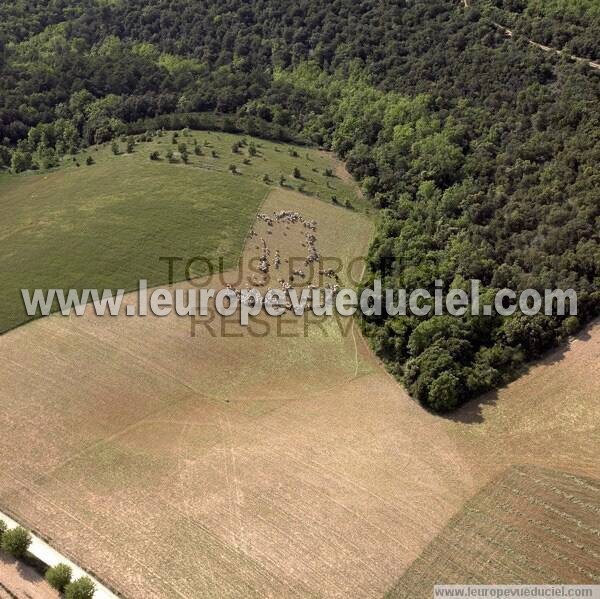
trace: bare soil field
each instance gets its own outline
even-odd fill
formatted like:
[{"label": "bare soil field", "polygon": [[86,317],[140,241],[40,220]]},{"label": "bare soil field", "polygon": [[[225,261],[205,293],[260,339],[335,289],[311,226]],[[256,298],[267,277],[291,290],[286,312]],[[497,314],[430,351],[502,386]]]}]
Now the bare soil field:
[{"label": "bare soil field", "polygon": [[[597,465],[600,382],[600,325],[590,327],[587,340],[574,340],[571,348],[548,358],[511,386],[464,409],[452,420],[433,416],[413,402],[372,356],[350,319],[307,325],[301,318],[286,316],[278,325],[259,316],[253,332],[223,318],[191,326],[188,317],[97,318],[88,310],[84,318],[47,317],[0,337],[0,506],[127,597],[381,597],[473,495],[513,463],[532,463],[600,478]],[[317,222],[317,243],[321,254],[349,259],[365,253],[372,229],[367,217],[291,191],[278,190],[268,196],[261,213],[292,209]],[[284,256],[306,256],[303,225],[279,226],[270,233],[262,220],[246,243],[246,258],[255,257],[262,238]],[[215,278],[214,285],[240,287],[249,275],[245,272]]]},{"label": "bare soil field", "polygon": [[471,447],[477,447],[477,458],[481,469],[497,473],[512,463],[527,463],[564,470],[593,478],[600,478],[600,469],[597,457],[600,453],[600,349],[600,322],[596,321],[564,347],[557,349],[530,368],[529,372],[498,392],[488,394],[464,407],[452,416],[452,435],[465,451],[473,451]]},{"label": "bare soil field", "polygon": [[542,581],[547,584],[599,584],[600,578],[597,565],[600,558],[600,540],[598,536],[598,516],[600,509],[600,481],[581,477],[560,471],[527,466],[510,467],[505,474],[485,487],[444,529],[413,564],[395,587],[385,596],[389,599],[430,599],[434,584],[527,584],[533,581]]}]

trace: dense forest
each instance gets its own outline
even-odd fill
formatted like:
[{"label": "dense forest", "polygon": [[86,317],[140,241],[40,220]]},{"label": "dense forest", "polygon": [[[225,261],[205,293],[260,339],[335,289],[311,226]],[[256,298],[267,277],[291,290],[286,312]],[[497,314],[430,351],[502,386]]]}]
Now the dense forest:
[{"label": "dense forest", "polygon": [[595,0],[493,0],[492,6],[500,10],[494,14],[503,25],[510,26],[516,32],[537,42],[559,49],[563,49],[573,55],[600,61],[600,4]]},{"label": "dense forest", "polygon": [[448,287],[463,287],[469,279],[480,279],[487,295],[501,288],[575,288],[579,294],[579,317],[384,317],[363,319],[362,327],[375,349],[418,401],[437,411],[445,411],[512,378],[526,364],[557,344],[600,313],[600,173],[600,71],[533,48],[518,35],[511,41],[491,24],[498,14],[524,13],[523,32],[537,34],[538,18],[551,24],[551,39],[539,38],[586,56],[598,55],[590,19],[598,19],[594,1],[579,1],[580,11],[560,11],[561,2],[505,0],[467,8],[450,0],[349,0],[281,2],[277,0],[133,0],[129,1],[87,0],[0,2],[0,164],[17,172],[32,168],[52,168],[66,155],[124,133],[168,125],[223,127],[271,137],[290,136],[334,150],[343,158],[371,202],[379,209],[376,235],[369,254],[369,281],[380,278],[385,286],[432,289],[438,278]]}]

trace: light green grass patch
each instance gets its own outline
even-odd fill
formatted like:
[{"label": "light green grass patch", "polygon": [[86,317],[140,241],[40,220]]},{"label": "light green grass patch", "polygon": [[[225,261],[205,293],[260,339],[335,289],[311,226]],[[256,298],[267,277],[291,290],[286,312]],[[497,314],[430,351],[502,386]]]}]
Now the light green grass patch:
[{"label": "light green grass patch", "polygon": [[[139,279],[147,279],[150,286],[168,283],[168,266],[160,257],[176,256],[188,259],[199,256],[209,258],[216,266],[220,258],[225,269],[235,266],[243,247],[245,238],[263,199],[283,174],[292,188],[303,185],[306,193],[330,201],[330,195],[336,194],[342,203],[347,198],[362,209],[350,185],[322,173],[331,164],[315,150],[295,147],[298,157],[291,156],[292,146],[255,140],[260,155],[250,158],[246,147],[237,154],[232,153],[231,146],[240,136],[211,132],[194,132],[177,140],[187,144],[190,164],[170,163],[163,157],[169,148],[177,155],[177,145],[171,142],[172,133],[167,132],[163,137],[136,145],[133,154],[112,155],[109,144],[99,148],[93,147],[76,157],[80,167],[66,157],[61,168],[50,171],[0,176],[0,281],[0,334],[31,319],[25,314],[20,289],[57,288],[136,289]],[[202,145],[205,156],[196,156],[193,151],[194,138]],[[185,275],[183,260],[175,271],[175,280],[182,280]],[[161,153],[161,161],[149,161],[149,155],[155,149]],[[293,179],[294,166],[299,168],[303,179]],[[236,164],[239,174],[229,173],[229,164]],[[85,165],[86,155],[92,156],[96,164]],[[262,181],[266,173],[273,184]]]}]

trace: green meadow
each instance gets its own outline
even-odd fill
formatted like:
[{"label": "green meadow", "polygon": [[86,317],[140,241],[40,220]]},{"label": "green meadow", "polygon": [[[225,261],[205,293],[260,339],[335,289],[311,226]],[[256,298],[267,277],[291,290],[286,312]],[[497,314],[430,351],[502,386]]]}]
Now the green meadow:
[{"label": "green meadow", "polygon": [[[114,155],[110,144],[91,147],[75,156],[63,158],[61,166],[52,170],[0,175],[0,330],[0,334],[31,319],[25,314],[20,289],[59,288],[136,289],[139,279],[147,279],[150,286],[168,283],[168,264],[161,257],[177,256],[183,258],[204,257],[226,269],[234,266],[242,250],[246,236],[263,200],[271,189],[284,185],[329,202],[334,194],[341,205],[348,199],[358,211],[365,208],[349,182],[326,174],[325,169],[334,167],[329,157],[313,149],[215,132],[180,132],[174,144],[171,131],[136,145],[131,153],[126,153],[126,143],[119,142],[120,154]],[[189,157],[187,165],[182,161],[177,147],[180,143],[186,144]],[[174,271],[174,280],[183,280],[185,273],[182,261]],[[246,144],[233,154],[232,146],[243,139]],[[149,160],[151,152],[159,152],[160,160]],[[251,157],[249,147],[252,141],[258,153]],[[169,149],[173,154],[173,163],[165,158]],[[194,152],[195,142],[201,149],[202,156]],[[294,168],[299,170],[300,177],[294,177]],[[86,164],[90,155],[95,163]],[[235,164],[235,175],[229,168]]]}]

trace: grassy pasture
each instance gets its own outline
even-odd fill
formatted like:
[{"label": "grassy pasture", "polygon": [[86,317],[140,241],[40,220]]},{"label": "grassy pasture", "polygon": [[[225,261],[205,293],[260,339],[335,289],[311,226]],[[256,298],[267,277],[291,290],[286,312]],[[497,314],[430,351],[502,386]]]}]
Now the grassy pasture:
[{"label": "grassy pasture", "polygon": [[395,587],[386,594],[386,599],[429,599],[435,584],[530,584],[536,582],[547,584],[598,584],[600,580],[597,565],[600,543],[597,533],[598,509],[600,502],[600,481],[578,476],[564,472],[533,467],[520,466],[511,468],[500,478],[492,482],[470,501],[414,562]]},{"label": "grassy pasture", "polygon": [[[239,257],[249,228],[264,197],[284,176],[290,189],[304,185],[305,194],[327,200],[335,193],[341,202],[350,197],[358,209],[362,207],[353,192],[351,182],[323,175],[326,167],[335,168],[332,159],[315,150],[247,138],[257,145],[258,155],[250,158],[246,147],[233,155],[231,147],[241,136],[211,132],[194,132],[176,141],[186,143],[190,155],[189,164],[169,163],[164,156],[170,148],[178,158],[177,145],[171,142],[172,134],[168,131],[163,137],[137,144],[132,154],[112,155],[110,144],[90,148],[76,157],[81,167],[66,159],[63,166],[52,171],[0,176],[0,281],[0,334],[27,321],[20,294],[21,288],[106,288],[132,290],[140,279],[147,279],[152,287],[168,281],[168,264],[159,260],[160,256],[206,257],[215,262],[221,257],[224,269],[231,268]],[[201,144],[204,156],[196,156],[193,151],[194,138]],[[182,263],[175,271],[175,280],[183,280],[185,273]],[[159,151],[163,160],[149,161],[151,151]],[[293,179],[294,167],[299,168],[302,179]],[[229,172],[229,164],[235,164],[239,174]],[[91,155],[96,163],[89,166],[84,163]],[[262,181],[265,174],[269,175],[270,184]]]}]

